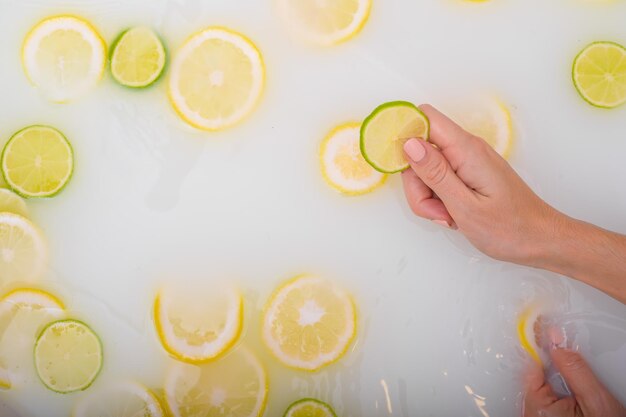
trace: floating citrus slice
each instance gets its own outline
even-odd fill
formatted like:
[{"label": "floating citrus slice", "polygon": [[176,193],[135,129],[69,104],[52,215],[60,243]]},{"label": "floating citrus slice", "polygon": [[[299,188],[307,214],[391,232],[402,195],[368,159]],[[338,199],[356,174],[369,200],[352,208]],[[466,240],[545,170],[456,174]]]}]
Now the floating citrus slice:
[{"label": "floating citrus slice", "polygon": [[539,318],[539,313],[537,309],[529,307],[523,311],[518,318],[517,331],[520,344],[525,351],[540,365],[543,363],[540,352],[541,350],[537,343],[537,338],[536,331],[537,321]]},{"label": "floating citrus slice", "polygon": [[402,171],[410,166],[405,158],[403,147],[407,139],[416,138],[428,139],[429,133],[429,122],[427,118],[417,107],[410,103],[402,101],[396,101],[383,104],[377,107],[364,121],[361,127],[360,145],[362,154],[367,162],[378,171],[385,173],[394,173]]},{"label": "floating citrus slice", "polygon": [[572,76],[575,87],[581,96],[592,105],[605,108],[614,108],[626,102],[626,48],[616,43],[603,41],[605,42],[594,42],[583,49],[576,57],[573,64]]},{"label": "floating citrus slice", "polygon": [[0,188],[0,212],[6,212],[19,215],[23,217],[28,217],[28,210],[25,201],[18,195],[12,191],[4,188]]},{"label": "floating citrus slice", "polygon": [[125,382],[112,387],[94,392],[83,398],[76,404],[72,417],[163,417],[165,414],[156,396],[147,388],[140,384],[132,382]]},{"label": "floating citrus slice", "polygon": [[31,281],[41,277],[45,270],[47,259],[47,248],[42,234],[36,226],[24,217],[9,213],[0,213],[0,284],[5,284],[9,282],[26,281]]},{"label": "floating citrus slice", "polygon": [[250,351],[244,348],[239,348],[235,351],[216,361],[201,365],[193,365],[180,362],[174,363],[166,375],[165,388],[165,397],[167,406],[173,417],[216,417],[220,416],[239,417],[257,417],[263,414],[267,397],[268,383],[266,375],[260,362]]},{"label": "floating citrus slice", "polygon": [[360,123],[349,123],[338,127],[329,133],[322,143],[320,153],[320,159],[322,174],[327,183],[337,190],[345,194],[352,195],[364,194],[371,191],[384,183],[386,176],[375,170],[366,162],[361,154],[359,142],[360,138]]},{"label": "floating citrus slice", "polygon": [[122,85],[134,88],[142,88],[152,85],[161,75],[165,66],[166,60],[166,54],[165,49],[159,37],[151,29],[144,27],[137,27],[128,30],[122,33],[114,44],[111,56],[111,72],[114,79]]},{"label": "floating citrus slice", "polygon": [[27,75],[31,82],[40,89],[51,100],[57,102],[65,102],[78,97],[95,85],[102,77],[106,60],[106,50],[105,43],[92,25],[83,19],[71,16],[55,16],[44,20],[35,26],[27,35],[23,45],[22,54],[22,60]]},{"label": "floating citrus slice", "polygon": [[284,417],[336,417],[334,410],[327,404],[318,400],[310,398],[305,398],[290,405],[285,413]]},{"label": "floating citrus slice", "polygon": [[233,346],[241,333],[243,324],[243,300],[240,294],[232,288],[212,288],[206,291],[195,288],[169,288],[161,290],[155,299],[154,308],[154,316],[156,329],[163,347],[175,358],[187,362],[194,363],[205,362],[215,358]]},{"label": "floating citrus slice", "polygon": [[356,333],[356,312],[351,296],[329,281],[315,276],[300,276],[288,282],[277,290],[270,300],[265,310],[263,320],[263,339],[270,350],[284,365],[303,370],[314,371],[339,359],[347,350]]},{"label": "floating citrus slice", "polygon": [[59,393],[68,393],[87,389],[97,377],[101,369],[103,361],[103,352],[100,340],[96,334],[85,324],[76,320],[61,320],[49,324],[41,333],[36,341],[34,350],[35,360],[35,367],[40,379],[47,388]]},{"label": "floating citrus slice", "polygon": [[265,73],[262,57],[256,46],[248,39],[239,33],[224,28],[210,27],[192,36],[183,46],[173,61],[169,83],[169,94],[171,103],[179,115],[188,123],[200,129],[209,130],[220,130],[236,124],[250,114],[259,100],[263,89]]}]

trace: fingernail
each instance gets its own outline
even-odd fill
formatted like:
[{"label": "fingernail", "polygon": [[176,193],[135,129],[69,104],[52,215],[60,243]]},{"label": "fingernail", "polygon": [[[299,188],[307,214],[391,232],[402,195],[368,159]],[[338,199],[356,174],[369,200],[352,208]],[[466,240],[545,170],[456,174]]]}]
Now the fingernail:
[{"label": "fingernail", "polygon": [[441,220],[431,220],[436,224],[442,226],[446,228],[451,229],[452,227],[447,221]]},{"label": "fingernail", "polygon": [[424,146],[418,139],[412,138],[407,141],[404,145],[404,150],[411,160],[418,162],[422,160],[426,154],[426,150]]}]

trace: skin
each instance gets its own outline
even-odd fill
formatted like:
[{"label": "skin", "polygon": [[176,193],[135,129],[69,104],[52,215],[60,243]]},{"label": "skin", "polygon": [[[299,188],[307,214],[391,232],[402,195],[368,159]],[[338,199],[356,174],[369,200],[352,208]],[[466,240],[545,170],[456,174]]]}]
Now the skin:
[{"label": "skin", "polygon": [[[490,257],[500,260],[552,271],[579,280],[600,290],[626,304],[626,237],[565,215],[549,205],[536,195],[506,161],[483,140],[467,132],[430,105],[419,106],[431,122],[430,142],[417,138],[408,140],[403,148],[411,167],[402,173],[404,189],[408,204],[416,215],[453,229],[458,229],[477,248]],[[590,367],[579,354],[555,345],[551,353],[554,363],[574,395],[559,400],[543,377],[543,369],[532,369],[527,377],[523,416],[561,417],[570,416],[598,417],[603,416],[626,417],[626,410],[594,375]]]}]

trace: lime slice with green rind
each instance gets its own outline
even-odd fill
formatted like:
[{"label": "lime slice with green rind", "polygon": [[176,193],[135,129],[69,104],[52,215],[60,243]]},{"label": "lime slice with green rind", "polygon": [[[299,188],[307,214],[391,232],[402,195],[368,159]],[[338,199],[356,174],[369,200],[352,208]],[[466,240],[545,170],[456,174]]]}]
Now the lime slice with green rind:
[{"label": "lime slice with green rind", "polygon": [[166,61],[166,51],[160,38],[154,31],[146,27],[136,27],[126,31],[119,35],[112,48],[111,59],[111,73],[114,79],[123,86],[134,88],[145,88],[155,83],[160,77],[165,67]]}]

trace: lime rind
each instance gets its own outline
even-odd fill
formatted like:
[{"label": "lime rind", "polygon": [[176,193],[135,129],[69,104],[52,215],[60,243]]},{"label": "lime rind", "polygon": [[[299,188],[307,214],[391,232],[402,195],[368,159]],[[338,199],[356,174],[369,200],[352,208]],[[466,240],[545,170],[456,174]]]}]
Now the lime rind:
[{"label": "lime rind", "polygon": [[317,399],[311,398],[303,398],[291,404],[285,412],[284,417],[299,417],[295,413],[300,409],[305,406],[309,405],[315,407],[322,410],[326,413],[326,417],[337,417],[336,413],[330,405],[324,402]]},{"label": "lime rind", "polygon": [[129,28],[123,31],[115,38],[110,47],[109,60],[110,60],[109,67],[112,77],[118,84],[124,87],[135,90],[142,90],[153,86],[163,79],[166,67],[169,60],[169,56],[167,48],[163,39],[156,31],[149,29],[159,47],[163,58],[159,69],[154,76],[150,78],[146,83],[133,85],[125,82],[117,77],[113,69],[113,64],[118,46],[125,36],[130,32],[137,29],[148,29],[144,27],[132,27],[134,28]]},{"label": "lime rind", "polygon": [[361,152],[364,158],[373,168],[382,173],[391,174],[403,171],[409,167],[408,162],[399,166],[388,168],[379,166],[368,154],[366,143],[366,131],[369,125],[382,111],[397,107],[407,107],[415,111],[418,116],[424,121],[426,130],[423,139],[428,140],[430,129],[429,119],[427,117],[419,108],[412,103],[407,101],[393,101],[391,102],[384,103],[375,108],[373,112],[363,121],[360,134],[360,146]]}]

